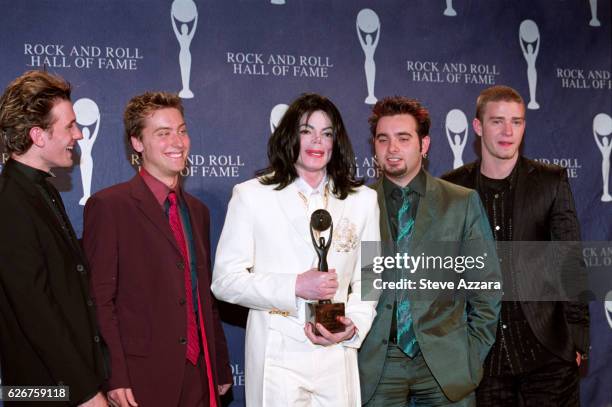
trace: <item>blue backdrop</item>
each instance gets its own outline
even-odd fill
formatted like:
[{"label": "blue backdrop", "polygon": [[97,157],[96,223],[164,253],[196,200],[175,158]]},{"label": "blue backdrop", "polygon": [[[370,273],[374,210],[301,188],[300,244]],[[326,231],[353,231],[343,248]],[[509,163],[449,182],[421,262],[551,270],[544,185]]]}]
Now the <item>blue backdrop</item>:
[{"label": "blue backdrop", "polygon": [[[367,118],[374,98],[398,94],[420,99],[430,110],[432,118],[429,170],[436,176],[476,157],[475,138],[471,125],[476,97],[484,87],[504,83],[518,89],[529,104],[524,152],[529,157],[565,166],[570,177],[585,240],[609,242],[590,252],[594,262],[612,263],[612,198],[609,194],[610,147],[612,143],[611,6],[610,0],[381,0],[377,1],[269,0],[86,0],[0,0],[2,36],[0,44],[0,83],[3,87],[25,70],[43,68],[62,75],[72,83],[77,119],[86,137],[80,144],[81,162],[69,171],[57,171],[57,182],[78,235],[82,230],[82,207],[89,194],[132,177],[139,162],[125,148],[121,117],[126,102],[133,96],[148,90],[182,91],[192,145],[186,188],[210,207],[212,218],[211,236],[214,250],[221,230],[232,186],[249,178],[266,163],[266,144],[276,115],[270,115],[276,105],[289,103],[304,91],[327,94],[341,110],[355,149],[360,175],[372,178],[375,174],[368,138]],[[589,376],[583,380],[582,404],[595,407],[612,405],[612,291],[607,302],[592,303],[592,353]],[[234,374],[233,405],[242,405],[244,378],[243,338],[244,310],[224,305],[223,312]]]}]

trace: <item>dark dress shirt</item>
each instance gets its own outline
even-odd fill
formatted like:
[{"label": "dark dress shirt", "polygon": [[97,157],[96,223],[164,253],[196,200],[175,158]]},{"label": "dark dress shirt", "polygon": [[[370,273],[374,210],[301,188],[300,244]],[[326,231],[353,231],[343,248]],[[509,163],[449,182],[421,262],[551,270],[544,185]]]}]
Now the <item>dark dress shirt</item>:
[{"label": "dark dress shirt", "polygon": [[[397,240],[398,228],[398,213],[403,203],[402,192],[403,188],[392,182],[386,177],[383,178],[383,186],[387,211],[388,220],[393,241]],[[410,215],[414,220],[416,218],[420,197],[425,195],[426,187],[426,177],[424,171],[421,169],[418,174],[414,177],[408,185],[410,189],[409,197],[411,204]],[[397,343],[397,298],[393,307],[393,314],[389,338],[392,343]]]},{"label": "dark dress shirt", "polygon": [[[484,375],[492,376],[515,375],[530,371],[542,365],[551,359],[552,355],[539,343],[530,327],[519,302],[515,301],[503,301],[497,331],[497,338],[485,362]],[[494,237],[496,241],[513,241],[513,212],[514,192],[516,188],[516,171],[516,167],[506,179],[491,179],[479,173],[476,186],[487,213]],[[514,276],[512,245],[498,245],[498,253],[501,263],[505,293],[510,298],[518,298],[518,291]]]}]

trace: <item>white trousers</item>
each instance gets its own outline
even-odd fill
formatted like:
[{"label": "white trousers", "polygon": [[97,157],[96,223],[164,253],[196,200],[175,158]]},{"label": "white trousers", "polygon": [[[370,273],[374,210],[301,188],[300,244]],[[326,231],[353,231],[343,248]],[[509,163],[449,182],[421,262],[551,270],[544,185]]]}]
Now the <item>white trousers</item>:
[{"label": "white trousers", "polygon": [[359,377],[356,360],[356,350],[339,345],[326,347],[315,345],[309,341],[299,342],[276,331],[270,330],[267,344],[263,386],[263,403],[265,407],[360,407],[361,403],[360,398]]}]

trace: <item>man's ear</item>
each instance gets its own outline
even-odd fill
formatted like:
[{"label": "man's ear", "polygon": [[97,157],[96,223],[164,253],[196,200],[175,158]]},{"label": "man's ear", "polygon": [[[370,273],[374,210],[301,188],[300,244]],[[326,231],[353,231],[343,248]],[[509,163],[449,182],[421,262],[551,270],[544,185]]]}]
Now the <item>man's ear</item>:
[{"label": "man's ear", "polygon": [[424,156],[428,153],[430,145],[430,138],[428,134],[421,139],[421,155]]},{"label": "man's ear", "polygon": [[131,142],[131,144],[134,150],[139,153],[142,153],[144,149],[144,146],[141,140],[138,138],[134,136],[131,136],[130,140]]},{"label": "man's ear", "polygon": [[479,136],[482,136],[482,125],[481,121],[477,118],[474,118],[472,122],[472,125],[476,134]]},{"label": "man's ear", "polygon": [[41,148],[45,146],[46,141],[45,132],[41,127],[35,126],[36,127],[32,127],[29,131],[29,136],[31,139],[33,144]]}]

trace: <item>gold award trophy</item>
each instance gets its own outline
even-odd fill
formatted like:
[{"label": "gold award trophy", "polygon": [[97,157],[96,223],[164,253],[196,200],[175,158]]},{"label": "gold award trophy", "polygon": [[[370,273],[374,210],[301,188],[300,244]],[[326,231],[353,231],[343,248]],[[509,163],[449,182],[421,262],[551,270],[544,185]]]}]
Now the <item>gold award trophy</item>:
[{"label": "gold award trophy", "polygon": [[[310,232],[314,248],[318,256],[318,270],[322,272],[328,272],[327,254],[331,245],[333,233],[333,225],[331,216],[327,210],[320,209],[313,212],[310,223]],[[307,319],[314,324],[314,333],[319,336],[321,335],[316,328],[316,324],[319,323],[332,333],[342,332],[346,328],[337,318],[345,315],[345,303],[333,303],[329,300],[319,300],[318,302],[308,303],[308,312]],[[320,234],[328,229],[330,229],[329,235],[327,240]],[[316,231],[318,236],[318,242],[313,231]]]}]

